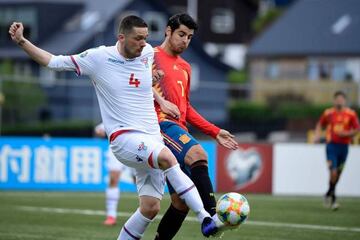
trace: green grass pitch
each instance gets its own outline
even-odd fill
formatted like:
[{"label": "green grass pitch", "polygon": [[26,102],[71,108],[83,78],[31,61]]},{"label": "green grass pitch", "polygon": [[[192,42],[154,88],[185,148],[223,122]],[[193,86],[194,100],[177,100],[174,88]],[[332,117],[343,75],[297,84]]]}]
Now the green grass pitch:
[{"label": "green grass pitch", "polygon": [[[122,225],[128,217],[137,207],[138,201],[135,194],[122,193],[119,208],[120,215],[116,227],[106,227],[101,224],[104,219],[104,193],[72,192],[20,192],[0,191],[0,240],[16,240],[21,239],[32,240],[55,239],[59,240],[96,239],[116,239]],[[249,201],[251,209],[250,216],[247,222],[234,231],[226,231],[222,239],[227,240],[235,239],[248,240],[330,240],[334,239],[345,240],[351,240],[360,239],[360,198],[338,198],[342,208],[335,212],[324,208],[320,197],[293,197],[245,194]],[[180,231],[175,239],[193,240],[204,239],[200,232],[200,224],[194,220],[194,215],[190,215],[183,225]],[[143,239],[152,240],[159,220],[155,219],[145,233]],[[169,203],[169,199],[167,195],[162,202],[162,215]]]}]

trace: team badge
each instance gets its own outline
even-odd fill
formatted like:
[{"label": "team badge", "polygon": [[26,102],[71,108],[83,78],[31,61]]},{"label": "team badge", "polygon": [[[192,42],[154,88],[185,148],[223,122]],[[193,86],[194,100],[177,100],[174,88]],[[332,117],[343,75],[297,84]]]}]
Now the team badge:
[{"label": "team badge", "polygon": [[148,57],[145,57],[139,60],[144,64],[144,65],[147,69],[149,67],[148,62]]},{"label": "team badge", "polygon": [[187,134],[184,134],[180,136],[179,139],[183,144],[187,144],[191,139]]},{"label": "team badge", "polygon": [[141,142],[141,143],[138,147],[138,151],[140,151],[145,150],[143,151],[147,150],[147,146],[143,143],[145,142]]}]

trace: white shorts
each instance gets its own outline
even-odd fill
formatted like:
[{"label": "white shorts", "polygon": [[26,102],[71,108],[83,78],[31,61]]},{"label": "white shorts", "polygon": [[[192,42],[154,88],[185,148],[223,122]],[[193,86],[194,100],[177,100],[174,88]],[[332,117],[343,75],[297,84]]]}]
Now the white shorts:
[{"label": "white shorts", "polygon": [[125,165],[120,162],[114,155],[109,147],[108,151],[106,153],[106,166],[109,171],[114,171],[121,172],[125,170]]},{"label": "white shorts", "polygon": [[161,150],[166,147],[160,134],[153,135],[137,131],[129,131],[117,136],[110,144],[111,149],[117,159],[127,166],[131,167],[136,169],[136,183],[139,196],[150,196],[161,199],[164,193],[165,179],[163,171],[158,168],[157,158]]}]

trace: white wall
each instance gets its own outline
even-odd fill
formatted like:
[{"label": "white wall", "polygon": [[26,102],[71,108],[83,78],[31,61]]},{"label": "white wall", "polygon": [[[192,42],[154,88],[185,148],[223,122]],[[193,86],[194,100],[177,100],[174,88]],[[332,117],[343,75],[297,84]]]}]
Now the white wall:
[{"label": "white wall", "polygon": [[[275,144],[274,147],[273,170],[273,194],[302,195],[324,195],[328,188],[329,174],[326,162],[325,145],[321,144],[312,145],[310,144]],[[336,189],[336,194],[344,196],[360,196],[360,146],[351,146],[345,167]]]}]

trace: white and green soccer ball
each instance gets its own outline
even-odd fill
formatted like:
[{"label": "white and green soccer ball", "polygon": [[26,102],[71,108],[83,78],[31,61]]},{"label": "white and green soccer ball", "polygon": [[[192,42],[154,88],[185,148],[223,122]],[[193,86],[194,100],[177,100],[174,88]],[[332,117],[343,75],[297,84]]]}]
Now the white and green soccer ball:
[{"label": "white and green soccer ball", "polygon": [[246,198],[242,195],[238,193],[232,192],[223,195],[218,199],[216,209],[217,214],[219,219],[226,225],[234,226],[238,226],[244,222],[248,217],[250,211],[250,207],[248,202]]}]

